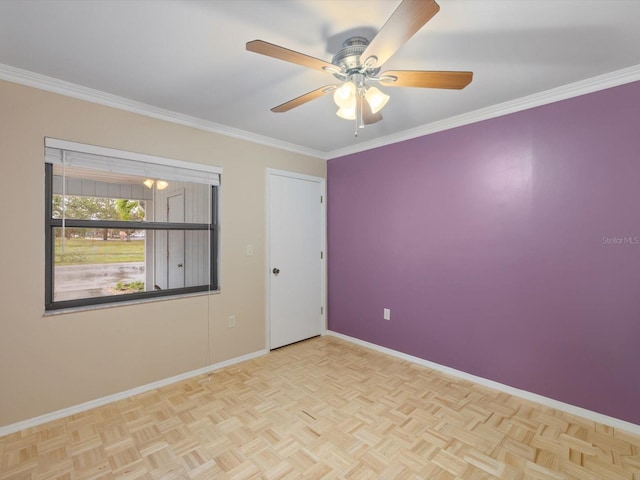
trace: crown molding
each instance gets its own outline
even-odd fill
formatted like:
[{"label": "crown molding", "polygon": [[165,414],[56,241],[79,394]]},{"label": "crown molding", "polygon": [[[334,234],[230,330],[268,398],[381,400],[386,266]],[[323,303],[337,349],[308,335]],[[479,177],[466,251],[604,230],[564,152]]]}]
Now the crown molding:
[{"label": "crown molding", "polygon": [[517,112],[640,80],[640,64],[523,97],[445,119],[347,147],[326,152],[309,148],[213,122],[182,114],[50,77],[0,63],[0,79],[82,100],[131,112],[189,127],[251,142],[320,159],[328,160],[380,147]]},{"label": "crown molding", "polygon": [[3,64],[0,64],[0,80],[3,80],[102,105],[193,128],[288,151],[322,159],[327,159],[327,153],[323,152],[228,126],[172,111],[72,83]]},{"label": "crown molding", "polygon": [[326,155],[327,159],[332,159],[400,142],[454,128],[498,117],[594,92],[640,80],[640,64],[626,68],[523,97],[498,104],[417,127],[344,148],[331,151]]}]

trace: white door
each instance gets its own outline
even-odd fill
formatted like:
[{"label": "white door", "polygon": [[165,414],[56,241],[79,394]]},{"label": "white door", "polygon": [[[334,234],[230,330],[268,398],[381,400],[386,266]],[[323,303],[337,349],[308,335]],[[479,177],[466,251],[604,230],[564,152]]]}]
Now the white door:
[{"label": "white door", "polygon": [[[177,231],[169,230],[167,233],[167,257],[168,279],[168,288],[182,288],[185,284],[185,271],[184,267],[185,261],[185,240],[184,231]],[[180,194],[169,196],[167,200],[167,222],[184,223],[184,194]]]},{"label": "white door", "polygon": [[270,348],[273,349],[318,335],[322,332],[323,311],[323,243],[324,229],[322,196],[324,187],[323,180],[312,177],[294,177],[269,171],[268,175],[269,243],[269,314]]}]

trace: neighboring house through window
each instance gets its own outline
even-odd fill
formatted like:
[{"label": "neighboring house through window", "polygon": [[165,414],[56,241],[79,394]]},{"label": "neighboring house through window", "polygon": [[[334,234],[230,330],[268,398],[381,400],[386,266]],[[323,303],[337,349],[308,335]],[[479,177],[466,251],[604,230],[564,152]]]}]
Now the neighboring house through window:
[{"label": "neighboring house through window", "polygon": [[218,290],[218,247],[217,198],[221,168],[46,138],[45,144],[46,212],[46,274],[45,309],[51,310]]}]

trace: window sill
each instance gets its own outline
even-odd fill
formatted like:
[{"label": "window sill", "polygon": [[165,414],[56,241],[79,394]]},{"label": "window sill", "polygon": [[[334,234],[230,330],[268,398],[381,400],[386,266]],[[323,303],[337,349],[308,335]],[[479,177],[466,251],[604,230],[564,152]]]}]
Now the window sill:
[{"label": "window sill", "polygon": [[53,316],[98,310],[109,309],[156,302],[173,300],[214,294],[221,294],[221,289],[209,291],[170,295],[145,299],[140,299],[111,303],[91,305],[43,311],[43,317]]}]

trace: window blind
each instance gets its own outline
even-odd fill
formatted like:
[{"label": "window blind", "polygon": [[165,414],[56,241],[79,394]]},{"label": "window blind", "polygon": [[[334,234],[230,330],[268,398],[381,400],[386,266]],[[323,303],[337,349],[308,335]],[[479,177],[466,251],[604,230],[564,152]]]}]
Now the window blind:
[{"label": "window blind", "polygon": [[45,141],[45,162],[53,164],[88,168],[103,171],[138,176],[147,178],[197,183],[219,186],[222,167],[212,166],[137,153],[61,140],[47,137]]}]

